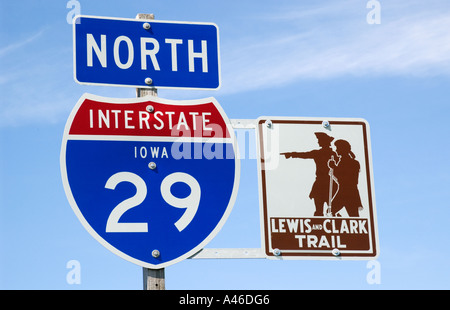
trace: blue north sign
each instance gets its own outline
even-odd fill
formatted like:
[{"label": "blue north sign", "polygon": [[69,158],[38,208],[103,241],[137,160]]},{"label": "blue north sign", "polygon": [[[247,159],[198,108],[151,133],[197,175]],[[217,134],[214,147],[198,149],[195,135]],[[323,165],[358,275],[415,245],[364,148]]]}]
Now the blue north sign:
[{"label": "blue north sign", "polygon": [[210,89],[218,89],[220,85],[220,64],[218,27],[212,23],[201,23],[132,19],[110,18],[91,16],[77,16],[74,20],[74,79],[81,84],[89,84],[139,87]]}]

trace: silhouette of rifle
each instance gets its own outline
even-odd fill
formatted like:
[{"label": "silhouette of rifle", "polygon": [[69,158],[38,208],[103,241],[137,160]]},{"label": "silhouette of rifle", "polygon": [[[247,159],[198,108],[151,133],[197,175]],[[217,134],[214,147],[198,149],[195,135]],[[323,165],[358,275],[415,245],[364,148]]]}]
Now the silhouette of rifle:
[{"label": "silhouette of rifle", "polygon": [[[326,213],[326,216],[331,217],[332,215],[332,210],[331,212],[332,206],[332,202],[336,195],[339,190],[339,183],[337,179],[334,175],[334,169],[329,166],[330,160],[331,161],[335,162],[334,158],[333,154],[328,162],[329,172],[328,174],[330,175],[329,192],[329,198],[328,205]],[[332,194],[333,188],[333,181],[335,181],[337,185],[337,189],[335,194],[333,197],[333,192]]]}]

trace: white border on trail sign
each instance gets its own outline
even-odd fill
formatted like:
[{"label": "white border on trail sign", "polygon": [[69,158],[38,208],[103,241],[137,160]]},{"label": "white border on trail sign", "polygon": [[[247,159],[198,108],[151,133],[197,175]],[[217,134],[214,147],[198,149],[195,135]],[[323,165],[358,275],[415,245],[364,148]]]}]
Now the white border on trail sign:
[{"label": "white border on trail sign", "polygon": [[[262,246],[267,258],[280,259],[374,259],[379,253],[370,139],[368,123],[362,119],[332,118],[260,117],[257,121],[257,152],[261,221]],[[336,151],[337,147],[333,144],[339,140],[345,140],[351,147],[351,158],[359,164],[359,170],[357,187],[358,205],[362,205],[358,212],[349,216],[346,207],[342,207],[342,201],[350,205],[349,198],[342,198],[345,189],[344,176],[339,181],[328,166],[322,167],[326,171],[325,182],[319,182],[316,172],[319,164],[313,157],[311,151],[320,149],[317,133],[328,136],[330,150]],[[321,193],[326,193],[323,206],[317,207],[314,202],[320,200],[317,194],[319,186]],[[339,165],[338,153],[333,153],[335,161]],[[340,189],[341,196],[336,198]],[[344,164],[339,169],[343,170]]]}]

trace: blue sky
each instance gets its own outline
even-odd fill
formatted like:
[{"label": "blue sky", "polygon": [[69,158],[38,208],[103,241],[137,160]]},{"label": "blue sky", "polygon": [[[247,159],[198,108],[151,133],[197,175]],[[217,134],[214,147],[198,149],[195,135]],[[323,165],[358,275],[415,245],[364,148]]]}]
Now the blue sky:
[{"label": "blue sky", "polygon": [[[381,284],[369,284],[366,278],[370,270],[366,261],[319,261],[311,260],[275,261],[262,259],[234,260],[186,260],[166,268],[166,289],[449,289],[449,258],[450,174],[448,135],[450,82],[450,7],[446,0],[416,1],[381,1],[381,24],[369,24],[366,17],[371,10],[365,0],[331,1],[115,1],[82,1],[80,7],[82,14],[114,17],[133,18],[139,13],[155,13],[156,19],[180,21],[213,22],[219,26],[222,79],[222,87],[219,91],[160,90],[158,96],[169,99],[193,99],[214,96],[230,118],[255,119],[261,116],[347,117],[364,118],[370,123],[380,249],[378,262]],[[68,204],[61,181],[59,157],[64,126],[70,111],[84,92],[115,98],[134,98],[134,88],[78,85],[73,79],[72,56],[72,26],[66,22],[73,9],[65,7],[69,1],[0,1],[0,289],[142,289],[142,268],[113,255],[86,232]],[[260,248],[258,185],[256,159],[246,157],[242,160],[241,183],[235,206],[225,226],[207,247],[216,248]],[[66,280],[70,260],[79,261],[81,269],[81,284],[69,284]]]}]

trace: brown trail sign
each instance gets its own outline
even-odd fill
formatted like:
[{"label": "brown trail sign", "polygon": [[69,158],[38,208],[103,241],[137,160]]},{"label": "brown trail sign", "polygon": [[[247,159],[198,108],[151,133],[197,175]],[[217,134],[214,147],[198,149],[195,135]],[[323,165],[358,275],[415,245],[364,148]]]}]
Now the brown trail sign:
[{"label": "brown trail sign", "polygon": [[286,258],[290,259],[309,258],[325,259],[329,258],[372,259],[378,255],[378,242],[370,140],[368,123],[361,119],[333,119],[327,120],[311,118],[296,118],[262,117],[257,120],[257,130],[262,242],[265,253],[268,258]]}]

